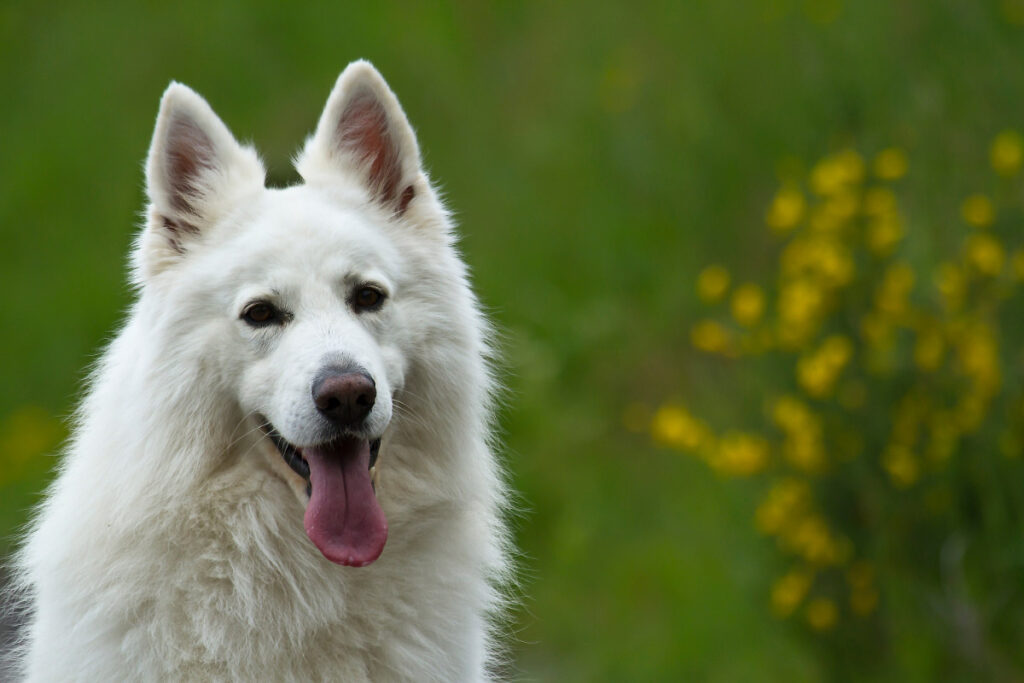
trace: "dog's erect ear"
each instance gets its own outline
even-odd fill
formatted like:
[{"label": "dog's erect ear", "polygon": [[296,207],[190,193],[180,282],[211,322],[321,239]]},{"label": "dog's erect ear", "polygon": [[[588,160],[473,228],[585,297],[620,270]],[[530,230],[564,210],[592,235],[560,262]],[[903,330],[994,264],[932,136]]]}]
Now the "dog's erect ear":
[{"label": "dog's erect ear", "polygon": [[295,165],[306,182],[331,182],[341,176],[358,182],[366,189],[372,199],[397,216],[403,215],[414,198],[426,190],[426,181],[421,171],[419,151],[414,133],[397,99],[380,74],[368,61],[358,61],[350,64],[338,78],[314,133],[308,140]]},{"label": "dog's erect ear", "polygon": [[184,253],[187,242],[231,208],[241,199],[264,186],[265,172],[254,150],[240,145],[202,97],[183,84],[172,83],[163,95],[146,166],[147,193],[150,201],[148,221],[143,247],[158,250],[162,247],[172,252]]}]

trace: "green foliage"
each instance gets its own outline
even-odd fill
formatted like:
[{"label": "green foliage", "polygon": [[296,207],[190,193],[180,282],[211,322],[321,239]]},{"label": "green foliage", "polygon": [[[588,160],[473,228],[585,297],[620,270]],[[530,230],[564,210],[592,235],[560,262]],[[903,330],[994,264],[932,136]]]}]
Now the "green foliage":
[{"label": "green foliage", "polygon": [[[1013,491],[1018,461],[987,450],[1020,421],[999,413],[1019,383],[1019,299],[996,297],[988,314],[954,338],[931,274],[974,234],[973,267],[995,267],[991,236],[1003,247],[1000,275],[976,281],[1009,284],[1019,219],[1017,178],[991,169],[1013,167],[1014,134],[989,151],[1000,130],[1024,128],[1024,14],[1018,1],[746,0],[735,2],[413,4],[363,3],[45,3],[17,0],[0,5],[0,217],[4,314],[0,316],[0,524],[11,539],[47,480],[54,449],[87,367],[129,303],[123,267],[142,200],[141,168],[161,91],[174,78],[204,93],[240,139],[255,139],[277,184],[292,181],[288,158],[311,128],[336,75],[354,57],[374,60],[398,93],[458,217],[478,289],[504,334],[509,406],[503,416],[509,466],[524,509],[517,521],[527,599],[513,622],[515,664],[526,678],[545,680],[844,680],[870,659],[874,678],[905,681],[977,677],[977,666],[948,663],[959,642],[980,642],[997,651],[1022,638],[1012,616],[1021,549],[1007,540],[1020,522]],[[881,150],[895,149],[864,166],[865,177],[887,167],[893,190],[901,219],[876,228],[876,242],[893,241],[892,256],[879,257],[876,284],[858,262],[835,296],[861,292],[856,311],[872,310],[874,287],[895,258],[915,275],[906,304],[936,318],[943,367],[929,375],[956,382],[960,339],[993,340],[999,357],[999,389],[988,388],[984,425],[958,442],[941,469],[912,449],[918,478],[899,489],[877,455],[904,378],[922,375],[912,358],[920,330],[893,323],[894,345],[877,358],[891,375],[868,374],[860,320],[838,320],[836,307],[810,345],[751,358],[691,351],[691,332],[706,311],[692,285],[707,263],[728,263],[729,270],[700,277],[706,287],[730,292],[729,309],[694,336],[715,347],[778,313],[777,255],[789,237],[761,229],[766,205],[778,225],[816,209],[803,160],[833,149]],[[752,521],[782,465],[771,397],[783,387],[816,417],[837,399],[808,396],[793,374],[805,348],[808,380],[838,372],[835,393],[855,367],[865,387],[862,454],[848,461],[853,476],[799,474],[829,535],[820,554],[850,556],[815,578],[789,620],[772,616],[773,583],[793,569],[789,590],[800,593],[804,555],[764,542]],[[623,409],[633,426],[648,427],[646,407],[684,398],[722,440],[717,469],[755,474],[732,479],[622,428]],[[857,527],[850,511],[869,477],[878,482],[882,521]],[[858,585],[880,596],[867,618],[851,617],[850,591]],[[985,639],[944,626],[951,611],[979,616]],[[921,516],[934,484],[948,488],[944,512]],[[961,201],[979,191],[988,199],[992,225],[967,231],[957,214],[986,223],[986,200]],[[788,306],[813,305],[814,291],[798,287],[787,294]],[[813,429],[794,438],[794,452],[816,453]],[[851,159],[841,155],[816,176],[824,183]],[[960,310],[978,313],[981,290],[969,290]],[[959,400],[954,383],[926,398]],[[887,383],[881,410],[867,388]],[[822,250],[810,262],[843,269]],[[889,286],[906,286],[906,270],[894,270]],[[863,233],[865,186],[855,209]],[[822,635],[803,624],[831,622]],[[110,453],[112,466],[132,453]],[[826,478],[836,491],[821,497]]]}]

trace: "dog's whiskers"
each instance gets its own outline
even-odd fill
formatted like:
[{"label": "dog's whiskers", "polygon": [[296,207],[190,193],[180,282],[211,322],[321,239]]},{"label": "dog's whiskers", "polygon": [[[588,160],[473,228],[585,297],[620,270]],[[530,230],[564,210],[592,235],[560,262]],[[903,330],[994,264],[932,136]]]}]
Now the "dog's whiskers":
[{"label": "dog's whiskers", "polygon": [[[234,437],[240,427],[251,417],[258,414],[256,410],[250,410],[238,420],[228,438],[229,443],[229,447],[235,443]],[[244,434],[238,438],[244,438]]]},{"label": "dog's whiskers", "polygon": [[[230,440],[225,449],[229,450],[253,433],[261,430],[265,427],[269,426],[269,422],[263,420],[258,422],[255,426],[250,428],[236,438]],[[235,433],[240,425],[254,415],[258,415],[257,411],[250,411],[239,423],[233,431],[232,436]],[[251,450],[251,447],[246,451]]]},{"label": "dog's whiskers", "polygon": [[429,429],[430,425],[423,417],[416,414],[408,405],[397,399],[393,398],[392,403],[395,414],[417,427],[425,429]]}]

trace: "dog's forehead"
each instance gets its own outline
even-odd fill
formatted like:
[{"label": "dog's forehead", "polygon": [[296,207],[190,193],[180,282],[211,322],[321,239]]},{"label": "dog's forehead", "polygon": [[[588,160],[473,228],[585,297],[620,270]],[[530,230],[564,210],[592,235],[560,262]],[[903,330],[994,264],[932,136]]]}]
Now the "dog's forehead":
[{"label": "dog's forehead", "polygon": [[246,225],[235,237],[236,247],[276,263],[302,264],[305,268],[322,267],[334,269],[344,266],[357,269],[397,262],[399,256],[379,218],[355,202],[340,201],[306,186],[296,186],[278,190],[268,190],[254,208]]}]

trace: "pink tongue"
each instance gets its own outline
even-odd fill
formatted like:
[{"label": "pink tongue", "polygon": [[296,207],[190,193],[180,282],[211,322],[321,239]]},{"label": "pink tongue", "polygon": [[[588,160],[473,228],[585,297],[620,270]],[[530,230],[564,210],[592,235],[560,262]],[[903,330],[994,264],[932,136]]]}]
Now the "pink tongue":
[{"label": "pink tongue", "polygon": [[376,560],[382,552],[387,536],[387,522],[374,492],[369,473],[370,446],[368,440],[344,438],[328,446],[304,448],[302,454],[309,464],[312,493],[303,519],[307,535],[329,561],[348,566],[365,566]]}]

